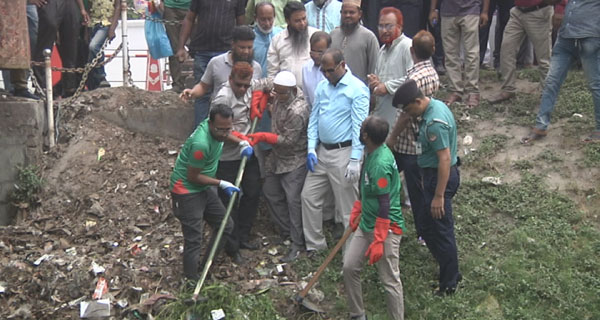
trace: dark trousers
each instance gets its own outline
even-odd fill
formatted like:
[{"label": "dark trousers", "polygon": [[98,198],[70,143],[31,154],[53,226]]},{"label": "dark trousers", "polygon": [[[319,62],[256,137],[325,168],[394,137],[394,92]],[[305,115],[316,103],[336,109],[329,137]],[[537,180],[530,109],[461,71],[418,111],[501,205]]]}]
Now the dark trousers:
[{"label": "dark trousers", "polygon": [[487,44],[489,39],[489,33],[493,15],[497,7],[498,10],[497,20],[496,24],[494,44],[493,61],[494,68],[498,68],[500,61],[500,50],[505,27],[510,17],[510,10],[514,5],[514,0],[490,0],[488,15],[489,20],[488,24],[479,30],[480,54],[480,64],[482,64],[484,59],[487,48]]},{"label": "dark trousers", "polygon": [[[183,263],[184,274],[186,278],[194,280],[199,278],[198,270],[199,266],[204,266],[213,245],[216,239],[216,235],[225,215],[225,208],[220,201],[214,188],[210,188],[202,192],[182,195],[172,193],[172,204],[174,215],[181,223],[184,240]],[[233,248],[233,240],[231,236],[233,229],[233,221],[229,218],[222,238],[219,244],[219,252],[226,243],[226,252],[230,255],[236,252]],[[213,231],[212,235],[201,264],[199,264],[200,258],[203,233],[203,220],[207,222],[211,227]]]},{"label": "dark trousers", "polygon": [[[250,233],[257,211],[261,189],[259,164],[255,156],[252,156],[246,164],[243,177],[241,183],[242,196],[238,203],[234,206],[231,213],[234,223],[233,237],[239,247],[239,242],[248,242]],[[234,161],[220,161],[217,171],[216,177],[230,182],[234,184],[241,160]],[[225,206],[229,204],[229,197],[219,188],[219,196]]]},{"label": "dark trousers", "polygon": [[[442,17],[438,14],[439,20],[435,25],[432,25],[428,22],[427,23],[428,29],[430,33],[434,36],[435,44],[435,50],[432,59],[433,62],[436,67],[440,66],[444,66],[444,56],[445,56],[443,47],[442,43],[441,30],[441,21]],[[426,19],[424,20],[428,21],[431,2],[432,1],[424,1],[424,12]],[[442,1],[438,1],[437,8],[439,10],[441,2]]]},{"label": "dark trousers", "polygon": [[[43,50],[48,49],[52,50],[56,38],[57,32],[61,35],[58,48],[61,58],[63,67],[70,68],[76,67],[77,41],[79,34],[79,15],[76,1],[70,0],[53,0],[38,9],[39,24],[36,48],[33,54],[33,61],[44,62]],[[76,83],[75,73],[63,73],[62,77],[64,86],[67,92],[71,93],[75,91]],[[45,88],[45,73],[43,67],[34,67],[34,73],[41,86]]]},{"label": "dark trousers", "polygon": [[402,154],[395,152],[393,152],[399,172],[404,172],[404,176],[406,181],[406,186],[411,204],[411,209],[413,213],[416,232],[417,236],[422,236],[422,218],[425,214],[425,204],[423,188],[421,183],[422,179],[421,169],[417,163],[417,155]]},{"label": "dark trousers", "polygon": [[423,20],[423,1],[397,1],[394,6],[402,11],[403,17],[403,32],[407,37],[413,38],[416,33],[422,29],[421,25]]},{"label": "dark trousers", "polygon": [[422,221],[423,236],[430,251],[439,264],[439,286],[441,290],[456,287],[457,281],[459,274],[457,249],[454,231],[454,222],[452,208],[452,199],[458,189],[460,182],[460,177],[458,168],[454,166],[450,169],[450,173],[444,196],[444,209],[445,213],[441,219],[433,219],[431,215],[431,203],[434,197],[437,181],[437,169],[423,169],[423,187],[426,206]]}]

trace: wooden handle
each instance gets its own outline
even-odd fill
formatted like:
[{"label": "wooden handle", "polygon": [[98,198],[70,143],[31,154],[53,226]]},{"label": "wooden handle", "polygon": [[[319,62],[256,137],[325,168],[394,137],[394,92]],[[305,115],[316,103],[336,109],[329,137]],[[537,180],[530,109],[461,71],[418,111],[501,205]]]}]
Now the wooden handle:
[{"label": "wooden handle", "polygon": [[299,296],[303,299],[307,295],[309,291],[319,278],[328,265],[333,259],[334,257],[350,236],[353,231],[351,228],[348,228],[338,242],[335,247],[334,247],[316,272],[306,286],[300,293]]}]

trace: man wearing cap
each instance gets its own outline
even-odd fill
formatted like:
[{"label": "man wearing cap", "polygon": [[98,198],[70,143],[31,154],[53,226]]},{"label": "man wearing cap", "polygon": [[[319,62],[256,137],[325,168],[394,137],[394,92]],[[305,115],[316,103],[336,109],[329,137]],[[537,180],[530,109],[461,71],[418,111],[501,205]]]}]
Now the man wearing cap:
[{"label": "man wearing cap", "polygon": [[272,119],[272,133],[261,132],[248,135],[252,145],[262,142],[272,145],[272,149],[265,155],[265,180],[263,186],[263,192],[275,221],[283,234],[289,234],[292,242],[291,250],[280,261],[286,263],[294,261],[304,248],[304,239],[302,227],[302,211],[300,196],[306,175],[307,170],[305,165],[307,140],[306,132],[309,114],[307,104],[301,92],[297,87],[295,76],[289,71],[282,71],[274,77],[272,94],[275,98],[270,111]]},{"label": "man wearing cap", "polygon": [[363,171],[360,181],[361,199],[355,201],[351,214],[350,226],[355,232],[349,244],[343,259],[343,272],[345,288],[351,319],[366,319],[362,295],[362,288],[360,276],[365,260],[369,260],[369,265],[376,264],[379,277],[386,292],[386,305],[390,319],[399,320],[404,319],[403,289],[399,269],[399,248],[404,226],[404,222],[400,202],[400,192],[401,184],[393,154],[384,142],[388,134],[389,127],[387,121],[375,116],[370,116],[361,124],[360,139],[365,146],[366,154]]},{"label": "man wearing cap", "polygon": [[[417,138],[419,130],[419,124],[417,120],[401,110],[397,110],[399,111],[395,121],[394,127],[386,142],[389,147],[393,150],[397,165],[400,171],[403,171],[413,214],[417,238],[421,244],[425,245],[422,235],[420,219],[424,214],[424,204],[423,191],[421,185],[422,178],[420,169],[417,163],[418,151],[416,147]],[[414,64],[407,72],[407,78],[412,79],[416,82],[418,87],[425,96],[431,97],[439,88],[439,77],[431,62],[430,58],[435,50],[435,40],[433,35],[427,31],[421,30],[415,36],[412,41],[412,46],[410,50]]]},{"label": "man wearing cap", "polygon": [[360,126],[367,116],[369,107],[369,91],[365,84],[346,68],[342,51],[338,49],[330,49],[322,56],[321,69],[327,81],[321,81],[315,92],[315,102],[311,112],[307,131],[308,141],[307,167],[309,171],[302,193],[302,205],[303,227],[307,250],[312,251],[326,249],[327,245],[322,228],[322,222],[324,200],[328,190],[333,190],[336,209],[336,222],[343,222],[344,229],[348,227],[351,208],[358,195],[357,181],[360,175],[360,163],[364,146],[360,143]]},{"label": "man wearing cap", "polygon": [[[228,197],[240,190],[228,181],[215,179],[218,163],[221,156],[224,141],[228,140],[239,143],[240,139],[231,134],[233,127],[233,112],[231,108],[225,105],[214,105],[210,112],[209,118],[202,122],[185,142],[177,158],[170,180],[170,188],[174,215],[181,223],[184,240],[183,263],[184,276],[191,280],[198,280],[198,269],[205,263],[199,264],[203,233],[203,219],[209,224],[214,231],[218,230],[226,212],[225,208],[218,198],[217,193],[212,186],[219,186]],[[230,216],[225,230],[226,252],[236,260],[239,256],[232,236],[233,228],[233,222]],[[213,232],[213,236],[208,246],[204,259],[206,260],[215,240],[216,232]]]},{"label": "man wearing cap", "polygon": [[[213,100],[212,105],[224,104],[230,106],[233,111],[233,127],[235,131],[245,135],[249,133],[251,128],[251,120],[258,116],[251,106],[252,97],[254,91],[260,92],[269,88],[268,79],[253,80],[253,69],[248,62],[236,62],[233,66],[229,80],[219,91]],[[258,249],[258,245],[250,242],[250,232],[257,212],[261,186],[260,181],[260,172],[257,158],[251,152],[248,157],[241,183],[243,194],[239,200],[239,206],[235,206],[231,214],[234,221],[234,235],[240,248],[252,250]],[[218,178],[230,181],[235,181],[241,161],[238,145],[225,142],[216,174]],[[224,192],[220,191],[219,195],[223,203],[227,206],[229,199]],[[249,145],[248,141],[240,141],[240,146]]]},{"label": "man wearing cap", "polygon": [[284,8],[284,15],[288,27],[278,34],[273,38],[267,54],[268,70],[268,76],[273,77],[280,71],[286,70],[290,71],[295,75],[298,86],[302,85],[302,65],[310,59],[309,51],[310,49],[309,40],[313,33],[319,30],[307,25],[306,10],[303,4],[298,1],[289,1]]},{"label": "man wearing cap", "polygon": [[387,120],[390,127],[393,127],[397,112],[391,103],[394,94],[396,90],[406,79],[407,70],[413,66],[413,62],[410,49],[413,41],[402,33],[403,16],[401,11],[393,7],[386,7],[381,10],[379,22],[379,35],[380,39],[383,44],[379,52],[375,74],[368,74],[369,86],[376,98],[377,103],[373,114]]},{"label": "man wearing cap", "polygon": [[412,79],[405,82],[395,93],[393,103],[414,118],[421,117],[417,146],[419,154],[417,161],[423,173],[423,187],[425,202],[425,213],[422,218],[422,234],[430,251],[439,264],[439,288],[433,293],[442,296],[454,293],[458,283],[462,278],[458,266],[457,248],[454,231],[454,220],[452,210],[452,199],[457,191],[460,181],[458,163],[456,138],[457,130],[454,118],[451,112],[444,103],[433,98],[426,97],[418,88],[417,83]]},{"label": "man wearing cap", "polygon": [[343,0],[341,11],[341,26],[331,32],[332,42],[331,47],[341,49],[346,59],[347,64],[354,76],[360,79],[366,84],[367,82],[367,75],[373,73],[377,62],[379,43],[375,34],[368,29],[361,25],[360,21],[362,17],[361,0]]}]

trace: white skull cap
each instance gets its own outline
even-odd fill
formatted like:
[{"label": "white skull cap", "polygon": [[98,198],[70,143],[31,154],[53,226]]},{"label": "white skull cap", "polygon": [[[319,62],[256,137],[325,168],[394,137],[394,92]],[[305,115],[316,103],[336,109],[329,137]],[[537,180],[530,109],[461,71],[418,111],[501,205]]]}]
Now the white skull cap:
[{"label": "white skull cap", "polygon": [[280,71],[275,77],[273,81],[273,83],[279,85],[288,87],[292,87],[296,86],[296,79],[293,73],[289,71]]}]

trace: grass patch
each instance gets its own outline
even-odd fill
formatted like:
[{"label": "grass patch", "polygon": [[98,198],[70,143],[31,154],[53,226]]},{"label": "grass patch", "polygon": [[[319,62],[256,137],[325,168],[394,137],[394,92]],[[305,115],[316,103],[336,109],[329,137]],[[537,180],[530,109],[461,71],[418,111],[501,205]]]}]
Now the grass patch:
[{"label": "grass patch", "polygon": [[542,73],[538,68],[530,67],[532,68],[524,68],[518,71],[517,72],[517,78],[520,79],[527,80],[530,82],[540,82],[544,81]]},{"label": "grass patch", "polygon": [[593,119],[593,100],[589,90],[586,78],[581,70],[571,70],[568,75],[566,80],[561,87],[558,97],[555,110],[553,113],[553,118],[568,118],[572,117],[574,113],[578,113],[589,119]]},{"label": "grass patch", "polygon": [[463,158],[461,157],[463,164],[471,170],[478,172],[492,172],[495,170],[489,160],[502,150],[503,150],[509,138],[507,136],[500,134],[494,134],[483,138],[476,150],[471,152]]},{"label": "grass patch", "polygon": [[543,150],[536,158],[536,160],[544,161],[547,163],[556,163],[563,162],[563,159],[552,150]]},{"label": "grass patch", "polygon": [[590,143],[585,146],[584,153],[584,164],[588,167],[595,167],[599,165],[600,165],[600,143]]},{"label": "grass patch", "polygon": [[15,188],[10,197],[10,201],[14,204],[20,207],[31,207],[39,204],[40,199],[38,195],[42,190],[45,181],[41,177],[39,167],[32,165],[26,166],[18,166],[18,176],[17,181],[14,185]]}]

